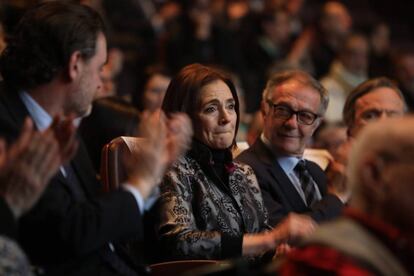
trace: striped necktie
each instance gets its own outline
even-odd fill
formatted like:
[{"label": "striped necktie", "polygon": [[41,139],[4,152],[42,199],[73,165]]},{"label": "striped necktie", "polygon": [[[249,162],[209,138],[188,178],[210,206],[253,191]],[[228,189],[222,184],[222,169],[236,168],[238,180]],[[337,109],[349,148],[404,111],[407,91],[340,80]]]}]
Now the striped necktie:
[{"label": "striped necktie", "polygon": [[315,186],[314,187],[315,184],[312,178],[312,177],[306,167],[306,161],[304,160],[300,160],[294,169],[299,179],[301,186],[302,190],[303,190],[306,202],[308,207],[311,207],[314,202],[317,201],[317,196]]}]

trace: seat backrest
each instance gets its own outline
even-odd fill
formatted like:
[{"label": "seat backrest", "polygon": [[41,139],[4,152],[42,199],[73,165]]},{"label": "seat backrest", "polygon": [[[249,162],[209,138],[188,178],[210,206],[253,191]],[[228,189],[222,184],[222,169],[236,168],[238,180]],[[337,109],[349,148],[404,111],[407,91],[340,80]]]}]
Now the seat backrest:
[{"label": "seat backrest", "polygon": [[145,140],[144,138],[132,137],[125,136],[121,136],[114,139],[103,147],[102,151],[101,166],[101,178],[103,185],[103,191],[106,192],[110,191],[115,190],[120,186],[120,184],[127,180],[127,167],[125,163],[133,156],[135,158],[139,158],[140,149]]}]

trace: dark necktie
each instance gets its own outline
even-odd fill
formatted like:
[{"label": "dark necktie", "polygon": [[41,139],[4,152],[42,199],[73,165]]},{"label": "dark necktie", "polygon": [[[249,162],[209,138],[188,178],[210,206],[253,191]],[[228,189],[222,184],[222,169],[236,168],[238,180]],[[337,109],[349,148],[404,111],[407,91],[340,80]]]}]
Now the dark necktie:
[{"label": "dark necktie", "polygon": [[312,206],[312,205],[317,199],[316,191],[315,189],[314,182],[308,170],[306,169],[305,160],[300,160],[294,169],[299,179],[301,186],[302,190],[303,190],[306,202],[308,207]]}]

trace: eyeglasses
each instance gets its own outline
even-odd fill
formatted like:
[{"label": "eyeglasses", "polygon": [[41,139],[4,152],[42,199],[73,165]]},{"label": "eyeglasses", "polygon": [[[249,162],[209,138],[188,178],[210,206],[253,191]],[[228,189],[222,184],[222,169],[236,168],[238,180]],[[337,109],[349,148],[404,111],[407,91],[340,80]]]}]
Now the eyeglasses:
[{"label": "eyeglasses", "polygon": [[312,125],[315,121],[316,119],[320,117],[319,115],[309,111],[302,111],[304,110],[295,111],[291,108],[288,106],[275,104],[269,100],[267,100],[267,102],[272,109],[273,107],[273,115],[278,118],[286,120],[290,119],[293,115],[297,115],[296,116],[298,123],[305,125]]}]

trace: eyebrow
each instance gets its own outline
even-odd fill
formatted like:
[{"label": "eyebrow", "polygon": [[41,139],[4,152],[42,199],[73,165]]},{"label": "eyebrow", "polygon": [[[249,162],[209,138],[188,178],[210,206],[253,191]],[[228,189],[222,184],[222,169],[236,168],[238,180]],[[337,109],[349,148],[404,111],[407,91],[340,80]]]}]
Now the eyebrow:
[{"label": "eyebrow", "polygon": [[293,110],[296,111],[303,111],[312,113],[317,114],[319,113],[315,112],[314,111],[307,108],[305,108],[297,110],[293,109],[291,105],[286,102],[282,101],[283,102],[276,103],[270,102],[274,105],[279,105],[283,106],[288,107]]},{"label": "eyebrow", "polygon": [[[201,106],[204,106],[210,104],[218,104],[221,102],[216,98],[213,99],[205,103],[201,103]],[[235,102],[235,99],[234,98],[230,98],[226,100],[225,99],[225,103]]]}]

